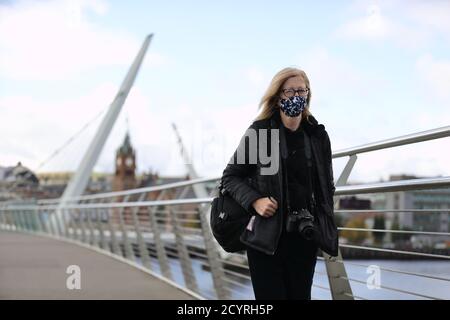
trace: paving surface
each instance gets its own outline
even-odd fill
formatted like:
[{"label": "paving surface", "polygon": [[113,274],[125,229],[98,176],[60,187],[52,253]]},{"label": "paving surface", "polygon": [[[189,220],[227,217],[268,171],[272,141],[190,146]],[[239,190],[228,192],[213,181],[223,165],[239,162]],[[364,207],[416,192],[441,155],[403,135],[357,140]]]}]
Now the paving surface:
[{"label": "paving surface", "polygon": [[[0,299],[194,299],[189,294],[163,281],[127,264],[92,250],[69,243],[44,237],[10,232],[0,231]],[[81,289],[69,290],[66,284],[67,280],[72,274],[65,273],[69,265],[76,265],[80,267],[81,275],[80,279]]]}]

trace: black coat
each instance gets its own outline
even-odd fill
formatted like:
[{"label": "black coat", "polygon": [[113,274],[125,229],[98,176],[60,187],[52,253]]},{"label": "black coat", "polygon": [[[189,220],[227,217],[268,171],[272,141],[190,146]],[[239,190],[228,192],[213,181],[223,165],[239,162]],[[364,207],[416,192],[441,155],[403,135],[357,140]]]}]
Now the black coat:
[{"label": "black coat", "polygon": [[[223,172],[222,181],[224,187],[236,201],[250,213],[255,216],[253,231],[245,230],[241,237],[241,241],[248,246],[271,255],[275,253],[282,230],[283,224],[283,208],[285,208],[285,191],[283,187],[282,178],[285,163],[279,158],[279,168],[274,175],[261,175],[261,168],[270,166],[267,164],[262,164],[258,156],[257,163],[249,162],[249,144],[243,135],[239,145]],[[307,119],[302,119],[302,126],[310,138],[315,172],[315,192],[317,205],[321,208],[321,212],[334,218],[333,199],[335,188],[333,177],[330,140],[323,124],[319,124],[313,116],[309,116],[310,124]],[[267,141],[266,150],[271,154],[270,140],[271,133],[270,129],[279,129],[278,151],[280,157],[286,160],[288,150],[279,112],[277,109],[270,118],[254,121],[247,130],[254,129],[258,133],[258,129],[267,129]],[[272,217],[266,218],[257,214],[252,205],[255,200],[271,195],[278,203],[278,208]],[[246,160],[245,164],[238,164],[237,159],[237,150],[245,150]],[[259,156],[259,134],[257,134],[257,153]]]}]

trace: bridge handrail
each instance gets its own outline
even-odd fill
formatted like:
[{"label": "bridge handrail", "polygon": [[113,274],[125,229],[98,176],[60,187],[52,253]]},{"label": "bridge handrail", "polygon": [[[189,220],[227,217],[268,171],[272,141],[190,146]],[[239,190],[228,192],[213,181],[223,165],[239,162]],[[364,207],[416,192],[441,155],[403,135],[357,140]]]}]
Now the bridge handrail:
[{"label": "bridge handrail", "polygon": [[[438,128],[400,136],[388,139],[339,150],[332,152],[332,158],[337,158],[374,151],[421,142],[433,140],[450,136],[450,125]],[[68,199],[68,201],[75,201],[96,199],[130,195],[161,190],[182,187],[199,183],[205,183],[219,180],[220,176],[218,177],[200,178],[154,186],[129,190],[103,193],[88,195],[84,195]],[[42,204],[55,203],[59,203],[59,198],[49,199],[39,200],[38,203]],[[340,195],[337,190],[336,191],[336,195]]]},{"label": "bridge handrail", "polygon": [[[117,238],[120,234],[123,239],[124,253],[131,260],[133,256],[130,240],[137,241],[139,245],[139,251],[145,256],[145,241],[141,232],[149,226],[141,225],[136,210],[132,210],[132,222],[124,220],[123,211],[118,209],[120,218],[119,225],[122,229],[113,232],[96,228],[93,224],[98,222],[98,209],[152,207],[152,212],[158,212],[157,206],[173,206],[189,204],[197,204],[204,209],[212,201],[212,197],[198,198],[184,198],[168,200],[157,200],[145,201],[145,193],[189,186],[200,183],[218,182],[221,177],[210,177],[181,181],[160,185],[123,191],[85,195],[72,198],[63,204],[62,210],[73,210],[88,215],[87,225],[81,218],[80,227],[72,228],[69,235],[83,242],[95,240],[97,246],[106,241],[104,237],[107,233],[111,237],[113,252],[117,252]],[[200,249],[205,249],[211,241],[204,231],[205,225],[204,215],[199,215],[194,218],[190,217],[184,223],[200,223],[203,233],[195,234],[191,231],[192,227],[177,225],[181,220],[175,210],[169,209],[168,217],[154,216],[152,224],[161,219],[166,219],[175,229],[171,231],[174,235],[178,232],[190,232],[181,237],[165,234],[161,234],[161,238],[171,237],[176,240],[175,244],[166,244],[168,248],[172,247],[177,250],[181,260],[186,264],[190,255],[202,256],[207,259],[212,267],[211,253],[204,254],[196,251]],[[355,195],[405,191],[440,189],[450,188],[450,177],[435,177],[339,186],[336,187],[335,196]],[[59,207],[61,198],[39,200],[26,204],[14,202],[0,202],[0,213],[5,213],[0,221],[0,228],[22,231],[27,231],[29,227],[25,214],[29,212],[38,217],[43,214],[53,215]],[[336,158],[426,141],[450,136],[450,126],[443,127],[335,151],[331,157]],[[375,251],[404,255],[450,260],[450,256],[426,252],[398,250],[382,247],[377,247],[340,243],[341,248]],[[417,234],[436,236],[449,236],[450,232],[440,232],[416,230],[393,230],[370,228],[359,228],[339,227],[339,231],[375,232]],[[434,209],[405,209],[356,210],[336,209],[335,212],[347,212],[351,213],[370,212],[449,212],[450,208]],[[402,274],[449,282],[448,278],[388,268],[380,266],[381,270]],[[384,289],[418,296],[424,298],[434,298],[428,295],[390,287],[383,286]],[[55,229],[50,223],[48,231],[46,226],[41,226],[45,233],[58,235],[57,224]],[[353,298],[365,299],[352,293],[350,289],[341,291],[341,295]],[[365,265],[344,261],[339,258],[326,258],[338,263],[363,266]],[[348,281],[364,283],[362,281],[346,276],[340,275],[336,278]],[[220,256],[218,262],[239,266],[240,262],[228,261],[222,261]],[[187,280],[192,278],[192,271],[189,271],[189,265],[185,265]],[[230,275],[237,276],[236,272],[224,269],[223,265],[218,268]],[[191,242],[201,236],[204,242],[196,245]],[[223,278],[227,283],[237,285],[239,281]],[[141,194],[140,200],[132,200],[129,196]],[[18,219],[7,220],[6,217],[16,213]],[[315,287],[331,291],[331,289],[314,284]],[[239,254],[229,254],[230,258],[238,258]],[[195,286],[195,281],[189,285]],[[107,210],[109,216],[112,211]],[[94,216],[97,220],[91,221]],[[160,246],[157,250],[163,250]]]}]

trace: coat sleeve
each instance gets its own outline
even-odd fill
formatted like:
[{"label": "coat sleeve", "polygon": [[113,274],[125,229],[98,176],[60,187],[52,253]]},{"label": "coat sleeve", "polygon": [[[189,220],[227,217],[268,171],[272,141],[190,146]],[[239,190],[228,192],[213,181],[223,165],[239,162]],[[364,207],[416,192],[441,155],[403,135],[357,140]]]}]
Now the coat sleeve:
[{"label": "coat sleeve", "polygon": [[336,188],[334,182],[332,158],[332,152],[330,139],[328,134],[325,130],[326,135],[325,136],[325,156],[326,154],[325,162],[327,167],[329,178],[329,187],[331,191],[331,195],[333,196]]},{"label": "coat sleeve", "polygon": [[[254,170],[257,170],[257,163],[250,163],[249,155],[249,151],[251,144],[245,142],[249,142],[248,136],[249,130],[255,130],[253,123],[246,131],[240,141],[239,145],[235,151],[223,172],[222,179],[222,183],[225,190],[229,192],[232,197],[244,208],[249,212],[252,210],[252,205],[255,200],[263,197],[262,194],[248,183],[246,178],[250,176]],[[245,163],[238,163],[238,153],[245,152]],[[256,152],[259,150],[254,150],[252,151]]]}]

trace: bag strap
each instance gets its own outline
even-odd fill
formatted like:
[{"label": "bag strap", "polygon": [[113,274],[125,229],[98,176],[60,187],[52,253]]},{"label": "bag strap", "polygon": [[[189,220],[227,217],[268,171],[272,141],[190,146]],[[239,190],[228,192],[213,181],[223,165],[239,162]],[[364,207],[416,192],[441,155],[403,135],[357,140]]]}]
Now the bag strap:
[{"label": "bag strap", "polygon": [[219,195],[224,194],[226,191],[225,187],[224,189],[223,181],[223,177],[221,177],[219,183],[217,187],[218,192],[219,190]]}]

